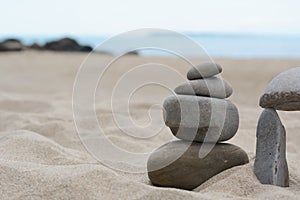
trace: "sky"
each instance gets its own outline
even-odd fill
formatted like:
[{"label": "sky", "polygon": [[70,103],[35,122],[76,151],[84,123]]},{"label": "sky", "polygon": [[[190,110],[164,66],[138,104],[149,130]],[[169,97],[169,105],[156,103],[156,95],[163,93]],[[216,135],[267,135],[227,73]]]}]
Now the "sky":
[{"label": "sky", "polygon": [[233,33],[262,33],[285,34],[300,34],[300,0],[191,0],[110,0],[81,0],[83,1],[74,0],[0,0],[1,9],[0,16],[0,34],[5,35],[11,34],[48,35],[70,34],[77,35],[99,35],[116,34],[134,29],[145,28],[161,28],[183,32],[210,32]]}]

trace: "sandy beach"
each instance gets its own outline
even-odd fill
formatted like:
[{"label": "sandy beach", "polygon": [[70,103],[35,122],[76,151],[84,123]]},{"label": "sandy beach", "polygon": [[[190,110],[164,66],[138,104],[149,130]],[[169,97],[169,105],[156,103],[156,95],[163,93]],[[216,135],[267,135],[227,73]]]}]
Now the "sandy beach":
[{"label": "sandy beach", "polygon": [[[255,155],[256,133],[256,128],[259,116],[262,110],[258,105],[259,98],[272,78],[290,68],[300,65],[300,60],[284,59],[214,59],[224,68],[221,76],[231,84],[233,89],[233,94],[230,98],[239,108],[240,122],[239,129],[236,136],[227,142],[243,148],[249,156],[250,163],[242,166],[232,168],[214,177],[193,191],[189,191],[171,188],[156,187],[151,185],[146,173],[138,174],[125,173],[110,168],[98,162],[85,149],[79,138],[73,118],[72,105],[72,95],[74,83],[78,69],[88,54],[84,53],[67,53],[27,51],[21,52],[0,54],[0,199],[162,199],[287,199],[300,199],[300,151],[298,147],[300,142],[300,112],[278,112],[287,131],[287,156],[290,178],[290,187],[285,188],[260,184],[253,172],[253,164]],[[176,58],[146,58],[138,56],[129,55],[123,57],[117,61],[109,68],[101,86],[96,90],[96,113],[106,135],[115,144],[128,151],[137,152],[148,152],[175,138],[166,126],[155,137],[145,140],[130,137],[119,130],[113,119],[113,113],[110,107],[110,95],[119,78],[125,73],[136,66],[146,63],[160,63],[175,69],[184,76],[189,68],[185,62]],[[154,87],[148,87],[138,93],[130,105],[130,112],[133,119],[142,124],[148,122],[148,109],[154,104],[162,103],[168,92]],[[101,68],[109,56],[99,54],[93,56],[95,66]],[[161,118],[151,121],[158,126],[161,126]],[[121,104],[127,101],[125,94],[123,99],[116,100]],[[143,80],[147,74],[135,78]],[[203,60],[192,59],[200,64]]]}]

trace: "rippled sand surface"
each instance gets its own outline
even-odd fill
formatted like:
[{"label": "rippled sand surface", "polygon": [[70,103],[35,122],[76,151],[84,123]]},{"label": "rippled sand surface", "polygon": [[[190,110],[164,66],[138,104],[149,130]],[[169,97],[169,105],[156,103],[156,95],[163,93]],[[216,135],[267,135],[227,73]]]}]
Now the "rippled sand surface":
[{"label": "rippled sand surface", "polygon": [[[287,156],[290,174],[290,188],[284,188],[260,184],[253,173],[253,164],[255,152],[255,139],[257,121],[262,110],[258,105],[258,100],[270,80],[281,72],[289,68],[300,65],[300,60],[245,60],[215,59],[223,68],[222,77],[231,83],[234,92],[230,98],[238,107],[240,114],[240,126],[237,135],[228,142],[240,146],[248,153],[250,160],[249,164],[228,170],[214,177],[193,191],[187,191],[169,188],[162,188],[151,186],[146,173],[132,174],[118,171],[100,163],[87,152],[80,140],[73,120],[72,103],[72,96],[73,86],[78,69],[87,55],[71,53],[30,52],[0,54],[0,199],[153,199],[240,199],[300,199],[300,151],[299,147],[300,139],[300,112],[278,112],[287,131]],[[111,94],[114,88],[121,93],[120,88],[126,88],[126,84],[131,85],[129,77],[118,87],[118,80],[131,69],[141,64],[157,63],[169,66],[171,71],[183,76],[174,80],[177,75],[163,76],[160,70],[147,73],[140,73],[128,75],[133,80],[146,80],[154,74],[157,79],[169,81],[169,85],[176,87],[183,79],[188,70],[187,63],[181,60],[172,58],[144,58],[136,56],[125,56],[112,64],[104,74],[95,93],[95,107],[99,123],[107,138],[118,147],[128,151],[137,153],[148,152],[174,138],[169,130],[162,125],[162,114],[159,106],[165,97],[172,93],[162,87],[153,85],[145,86],[133,93],[132,98],[128,102],[128,91],[124,90],[122,95],[111,103]],[[153,137],[146,139],[131,137],[118,128],[114,119],[125,120],[129,118],[135,123],[129,123],[125,130],[138,130],[140,134],[146,133],[157,132],[157,127],[163,129]],[[105,68],[104,63],[112,57],[100,55],[94,55],[88,62],[95,68]],[[130,111],[128,115],[121,112],[122,106],[127,106]],[[116,161],[115,166],[121,167],[126,164]],[[136,125],[150,127],[142,129],[137,129]],[[194,63],[203,61],[193,59]],[[86,105],[80,105],[84,111]],[[86,137],[92,137],[87,132]]]}]

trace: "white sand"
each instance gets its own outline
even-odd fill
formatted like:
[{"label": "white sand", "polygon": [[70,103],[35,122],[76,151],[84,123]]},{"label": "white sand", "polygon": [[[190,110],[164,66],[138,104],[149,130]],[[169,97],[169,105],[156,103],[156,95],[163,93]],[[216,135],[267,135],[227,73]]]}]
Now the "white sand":
[{"label": "white sand", "polygon": [[[240,127],[238,133],[230,142],[243,148],[248,154],[251,161],[246,165],[230,169],[214,177],[193,191],[155,187],[150,184],[146,174],[130,174],[117,171],[98,163],[93,157],[86,152],[78,137],[72,115],[72,95],[73,85],[77,71],[86,54],[77,54],[38,52],[0,54],[0,184],[0,199],[162,199],[274,199],[300,199],[300,151],[299,147],[300,139],[300,112],[279,112],[287,132],[287,156],[290,174],[290,188],[284,188],[260,184],[253,173],[253,164],[255,152],[255,137],[257,121],[262,109],[258,105],[258,100],[270,80],[279,73],[291,67],[300,66],[300,60],[237,60],[221,59],[217,60],[223,67],[222,77],[230,82],[234,90],[234,94],[230,99],[238,106],[240,113]],[[125,72],[138,64],[150,62],[157,62],[177,67],[183,75],[188,70],[182,61],[169,58],[159,59],[148,59],[132,56],[128,56],[114,63],[105,80],[107,82],[96,96],[96,109],[98,116],[109,139],[122,148],[134,152],[147,152],[174,138],[168,129],[164,128],[160,134],[149,140],[134,139],[123,134],[113,122],[108,96],[117,79]],[[148,119],[148,108],[154,103],[161,102],[167,93],[149,86],[146,91],[138,94],[130,106],[132,117],[139,122],[145,123]],[[160,124],[160,118],[152,123]],[[102,67],[100,63],[95,62],[95,66]],[[98,54],[97,58],[108,59]],[[125,100],[119,99],[120,104]],[[135,77],[142,79],[146,77]]]}]

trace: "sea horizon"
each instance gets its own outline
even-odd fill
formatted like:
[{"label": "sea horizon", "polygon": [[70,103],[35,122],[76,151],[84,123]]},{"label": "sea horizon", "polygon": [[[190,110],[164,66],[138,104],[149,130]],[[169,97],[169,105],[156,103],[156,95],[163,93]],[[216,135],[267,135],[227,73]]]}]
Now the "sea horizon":
[{"label": "sea horizon", "polygon": [[[195,32],[183,32],[182,34],[186,35],[199,44],[205,49],[209,56],[219,58],[239,58],[243,59],[260,58],[272,58],[293,59],[300,58],[300,36],[295,34],[284,34],[262,33],[261,34],[255,33],[229,33],[207,32],[203,32],[199,33]],[[32,34],[0,34],[0,41],[11,38],[19,40],[26,45],[30,45],[36,43],[42,45],[50,41],[57,40],[66,37],[74,39],[83,45],[88,45],[95,48],[114,35],[102,34],[98,35],[88,34]],[[152,51],[142,51],[139,55],[146,56],[169,56],[171,55],[164,52],[150,50]],[[155,37],[165,41],[166,37],[170,37],[167,35],[163,35],[152,33],[142,36],[145,38]],[[188,55],[194,56],[192,52],[188,52],[187,48]],[[107,50],[107,52],[114,53],[112,49]],[[100,50],[105,51],[105,48]]]}]

